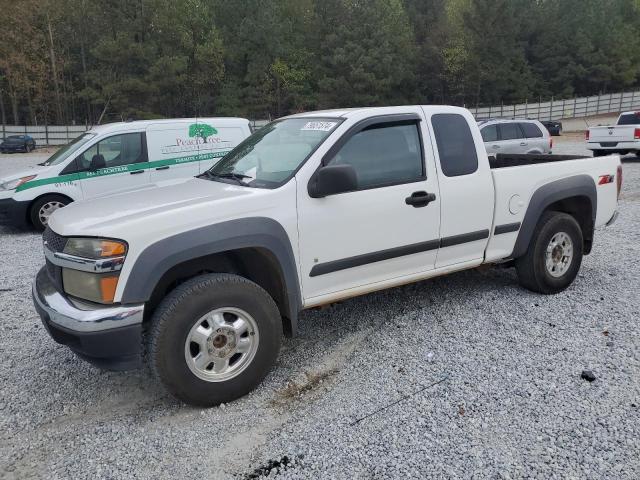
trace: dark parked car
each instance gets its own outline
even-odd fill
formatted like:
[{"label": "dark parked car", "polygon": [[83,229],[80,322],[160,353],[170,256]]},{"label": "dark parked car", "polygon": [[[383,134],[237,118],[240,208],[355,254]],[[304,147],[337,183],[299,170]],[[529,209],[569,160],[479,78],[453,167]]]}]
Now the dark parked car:
[{"label": "dark parked car", "polygon": [[561,134],[562,128],[562,123],[558,121],[541,121],[542,124],[546,127],[550,134],[554,136],[558,136]]},{"label": "dark parked car", "polygon": [[35,141],[31,136],[27,135],[13,135],[5,138],[5,139],[0,145],[0,153],[21,152],[29,152],[33,150],[36,146]]}]

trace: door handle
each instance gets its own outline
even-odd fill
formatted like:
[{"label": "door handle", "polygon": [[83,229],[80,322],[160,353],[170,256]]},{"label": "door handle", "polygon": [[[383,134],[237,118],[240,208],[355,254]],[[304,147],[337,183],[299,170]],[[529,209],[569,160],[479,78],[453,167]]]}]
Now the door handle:
[{"label": "door handle", "polygon": [[521,141],[520,146],[525,146],[528,144],[526,142],[522,142]]},{"label": "door handle", "polygon": [[165,170],[169,169],[171,167],[167,166],[163,166],[155,168],[156,171]]},{"label": "door handle", "polygon": [[405,203],[414,207],[414,208],[418,208],[426,206],[431,202],[436,200],[436,195],[432,193],[428,193],[424,191],[418,191],[413,193],[405,199]]},{"label": "door handle", "polygon": [[140,174],[144,172],[144,170],[142,169],[138,169],[140,170],[135,170],[130,172],[131,175],[138,174]]},{"label": "door handle", "polygon": [[498,145],[493,145],[492,148],[498,149],[501,147]]}]

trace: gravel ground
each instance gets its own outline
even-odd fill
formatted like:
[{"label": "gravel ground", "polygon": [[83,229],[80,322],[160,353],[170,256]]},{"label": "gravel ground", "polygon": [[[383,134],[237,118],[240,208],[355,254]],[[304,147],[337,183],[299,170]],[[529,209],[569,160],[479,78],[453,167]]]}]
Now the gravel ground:
[{"label": "gravel ground", "polygon": [[[576,283],[561,295],[541,296],[519,289],[513,269],[481,268],[362,297],[302,314],[299,337],[286,341],[275,369],[257,390],[234,403],[204,411],[175,403],[144,371],[124,373],[100,372],[48,338],[30,302],[30,282],[43,261],[39,235],[0,226],[0,251],[4,254],[0,287],[0,476],[4,478],[264,478],[459,478],[640,478],[640,336],[637,325],[639,315],[640,259],[640,159],[628,159],[624,166],[624,186],[618,223],[597,233],[593,253],[586,257]],[[43,159],[43,155],[33,155],[0,155],[0,176]],[[555,153],[584,153],[580,137],[555,138]],[[597,378],[592,384],[580,378],[583,369],[592,369]]]}]

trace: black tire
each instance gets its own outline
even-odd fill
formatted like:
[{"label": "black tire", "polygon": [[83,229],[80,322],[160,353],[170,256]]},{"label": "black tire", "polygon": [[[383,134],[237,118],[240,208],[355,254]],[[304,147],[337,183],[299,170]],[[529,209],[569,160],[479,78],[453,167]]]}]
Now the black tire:
[{"label": "black tire", "polygon": [[[535,228],[527,251],[524,256],[516,259],[516,269],[520,285],[529,290],[544,294],[552,294],[560,292],[567,288],[574,280],[579,270],[583,255],[583,237],[581,229],[575,218],[570,215],[560,212],[548,211],[543,214]],[[553,276],[546,266],[546,250],[553,237],[560,232],[567,233],[573,245],[573,254],[567,269],[561,276]]]},{"label": "black tire", "polygon": [[598,157],[603,156],[607,153],[605,151],[599,150],[593,150],[593,157]]},{"label": "black tire", "polygon": [[34,201],[31,206],[29,212],[30,220],[33,226],[38,230],[42,231],[46,228],[46,224],[40,218],[39,212],[42,207],[48,203],[59,203],[65,206],[72,202],[69,198],[62,195],[50,194],[51,195],[46,195]]},{"label": "black tire", "polygon": [[[272,297],[257,284],[237,275],[229,274],[207,274],[190,279],[169,293],[154,312],[148,338],[148,359],[154,373],[171,394],[188,404],[203,407],[209,407],[234,400],[250,392],[264,379],[276,361],[280,347],[282,335],[282,323],[279,311]],[[227,380],[214,382],[201,379],[190,369],[185,356],[185,346],[189,333],[199,319],[213,310],[226,307],[235,307],[250,314],[257,324],[259,340],[253,359],[235,376]]]}]

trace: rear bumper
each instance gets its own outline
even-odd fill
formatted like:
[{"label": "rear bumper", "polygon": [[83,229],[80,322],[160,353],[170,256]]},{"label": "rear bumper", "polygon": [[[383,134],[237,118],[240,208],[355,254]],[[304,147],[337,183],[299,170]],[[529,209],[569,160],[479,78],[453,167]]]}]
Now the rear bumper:
[{"label": "rear bumper", "polygon": [[590,150],[603,150],[615,152],[620,151],[636,150],[640,150],[640,141],[627,141],[604,140],[596,142],[589,141],[586,148]]},{"label": "rear bumper", "polygon": [[46,272],[46,267],[39,271],[33,284],[32,292],[34,305],[48,333],[56,342],[67,346],[84,359],[100,368],[112,370],[127,370],[140,367],[142,363],[142,324],[144,305],[116,306],[85,308],[75,304],[62,293],[58,291]]},{"label": "rear bumper", "polygon": [[19,227],[27,227],[29,224],[27,216],[29,205],[29,201],[17,201],[11,198],[4,199],[0,199],[0,221],[12,224]]}]

